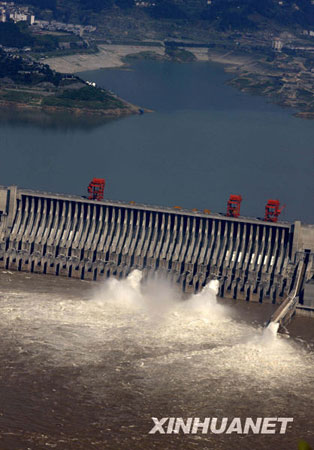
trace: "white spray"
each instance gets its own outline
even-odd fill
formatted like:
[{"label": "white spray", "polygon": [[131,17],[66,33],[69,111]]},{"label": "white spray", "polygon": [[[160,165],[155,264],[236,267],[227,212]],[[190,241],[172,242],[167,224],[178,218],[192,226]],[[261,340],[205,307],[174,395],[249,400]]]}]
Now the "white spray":
[{"label": "white spray", "polygon": [[[31,292],[0,292],[3,296],[0,308],[0,331],[7,337],[12,336],[21,349],[20,358],[35,364],[41,354],[41,364],[66,367],[78,366],[87,368],[86,381],[99,376],[99,384],[95,383],[95,392],[100,393],[105,371],[93,369],[99,364],[102,368],[105,361],[108,370],[120,370],[119,364],[128,361],[155,385],[160,380],[175,380],[178,384],[209,380],[223,379],[228,381],[223,389],[232,394],[235,382],[242,384],[246,390],[248,378],[258,390],[261,384],[277,386],[300,382],[300,389],[304,390],[304,380],[313,373],[314,361],[292,343],[284,339],[276,339],[276,325],[272,324],[264,331],[243,321],[232,319],[232,308],[223,306],[216,296],[219,284],[217,280],[212,280],[202,291],[183,300],[177,287],[160,278],[144,281],[142,272],[134,271],[124,280],[109,279],[101,285],[94,285],[95,292],[92,298],[89,288],[62,293],[52,290],[43,293],[34,285]],[[80,286],[71,282],[70,286]]]}]

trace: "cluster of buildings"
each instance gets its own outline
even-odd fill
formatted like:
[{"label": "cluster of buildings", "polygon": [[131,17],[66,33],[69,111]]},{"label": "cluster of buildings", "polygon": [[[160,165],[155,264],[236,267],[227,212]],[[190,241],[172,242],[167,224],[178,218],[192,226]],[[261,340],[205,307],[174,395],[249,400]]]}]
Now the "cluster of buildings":
[{"label": "cluster of buildings", "polygon": [[272,48],[276,51],[281,52],[283,47],[283,43],[281,39],[277,38],[272,41]]},{"label": "cluster of buildings", "polygon": [[96,26],[88,25],[83,25],[66,23],[60,22],[53,20],[49,21],[41,20],[36,20],[33,26],[39,30],[54,31],[60,31],[72,33],[78,36],[82,36],[85,33],[91,33],[96,30]]},{"label": "cluster of buildings", "polygon": [[10,2],[0,1],[0,22],[6,22],[10,20],[14,20],[14,23],[21,21],[27,21],[30,25],[34,24],[35,20],[35,15],[30,11],[28,6],[17,6],[14,2]]},{"label": "cluster of buildings", "polygon": [[156,4],[149,1],[148,1],[139,0],[135,2],[135,6],[137,7],[141,7],[144,8],[156,6],[154,5]]},{"label": "cluster of buildings", "polygon": [[25,21],[32,25],[39,30],[56,31],[63,31],[72,33],[78,36],[81,36],[85,33],[90,33],[96,30],[95,26],[88,25],[84,26],[77,24],[69,24],[52,20],[52,21],[39,20],[35,20],[35,15],[30,11],[29,6],[23,6],[17,5],[13,2],[0,1],[0,22],[6,22],[12,20],[14,21],[14,23],[21,21]]},{"label": "cluster of buildings", "polygon": [[314,37],[314,30],[303,30],[303,35],[308,36]]}]

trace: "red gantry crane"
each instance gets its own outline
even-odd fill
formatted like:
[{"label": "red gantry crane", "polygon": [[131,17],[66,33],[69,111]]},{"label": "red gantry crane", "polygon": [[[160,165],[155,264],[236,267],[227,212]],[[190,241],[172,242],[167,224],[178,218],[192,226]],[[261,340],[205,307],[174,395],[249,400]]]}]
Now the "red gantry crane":
[{"label": "red gantry crane", "polygon": [[242,200],[242,196],[240,195],[230,195],[230,197],[227,204],[227,216],[230,217],[239,217],[240,213],[240,208]]},{"label": "red gantry crane", "polygon": [[99,201],[103,200],[104,197],[105,179],[97,178],[93,178],[91,182],[89,184],[87,189],[89,194],[88,199],[91,200],[95,200]]},{"label": "red gantry crane", "polygon": [[280,204],[279,200],[275,200],[269,199],[266,205],[265,210],[265,215],[264,220],[270,222],[277,222],[279,216],[286,205],[283,205],[280,209]]}]

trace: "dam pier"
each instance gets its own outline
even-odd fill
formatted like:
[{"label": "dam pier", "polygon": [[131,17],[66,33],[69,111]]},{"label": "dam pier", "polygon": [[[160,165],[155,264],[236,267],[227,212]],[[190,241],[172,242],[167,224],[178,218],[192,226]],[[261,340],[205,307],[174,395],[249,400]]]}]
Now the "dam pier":
[{"label": "dam pier", "polygon": [[[244,217],[228,217],[222,214],[154,206],[105,200],[96,201],[77,196],[50,193],[21,189],[16,186],[0,186],[0,267],[4,269],[56,275],[96,281],[110,277],[125,278],[133,269],[140,269],[147,275],[156,271],[181,285],[183,292],[197,292],[212,279],[218,278],[220,283],[220,296],[251,301],[279,303],[295,288],[296,278],[298,273],[298,294],[302,303],[304,296],[304,285],[314,277],[314,225],[305,225],[298,221],[293,223],[283,222],[272,223],[257,219]],[[302,281],[299,275],[302,262]]]}]

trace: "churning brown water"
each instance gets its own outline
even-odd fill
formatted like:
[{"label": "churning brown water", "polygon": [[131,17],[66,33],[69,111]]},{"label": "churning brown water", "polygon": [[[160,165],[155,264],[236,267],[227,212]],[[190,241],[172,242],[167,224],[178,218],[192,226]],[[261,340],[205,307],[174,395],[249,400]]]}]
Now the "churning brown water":
[{"label": "churning brown water", "polygon": [[[182,302],[174,288],[159,280],[140,287],[141,274],[135,271],[127,281],[111,280],[102,285],[70,279],[4,271],[0,275],[0,450],[75,449],[145,450],[154,449],[240,449],[296,449],[300,438],[314,444],[314,321],[297,317],[292,325],[293,333],[290,339],[264,335],[262,326],[271,313],[272,306],[217,300],[211,289]],[[293,417],[294,421],[283,435],[193,434],[166,435],[148,434],[153,425],[152,417],[218,417],[254,417]]]}]

